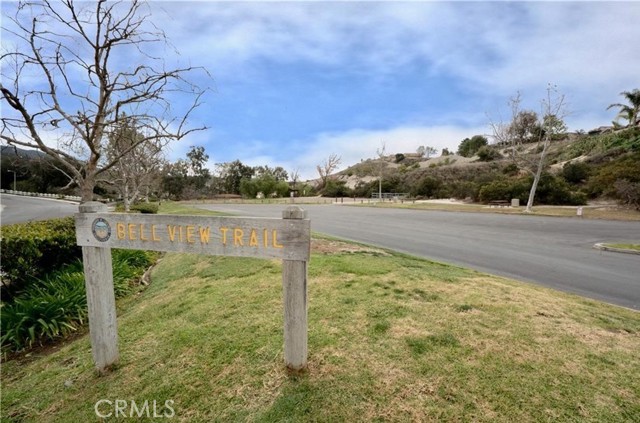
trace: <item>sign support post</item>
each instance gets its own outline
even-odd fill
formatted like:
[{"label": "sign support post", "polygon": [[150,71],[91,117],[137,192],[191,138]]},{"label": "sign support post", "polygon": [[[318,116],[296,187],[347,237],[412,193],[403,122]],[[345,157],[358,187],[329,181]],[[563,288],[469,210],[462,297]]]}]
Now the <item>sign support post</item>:
[{"label": "sign support post", "polygon": [[[114,286],[113,282],[112,259],[111,248],[105,247],[83,246],[82,250],[90,334],[93,359],[97,369],[101,372],[118,361],[119,356],[117,343],[118,339]],[[107,206],[98,202],[88,202],[79,205],[79,213],[98,213],[107,211]]]},{"label": "sign support post", "polygon": [[305,210],[293,205],[283,211],[282,219],[264,218],[154,215],[141,215],[108,213],[105,205],[95,202],[80,204],[79,212],[76,216],[76,234],[77,244],[82,247],[92,353],[96,368],[102,373],[119,359],[115,298],[113,278],[111,248],[132,249],[274,259],[283,259],[284,349],[285,366],[297,372],[307,367],[307,268],[310,255],[310,223]]},{"label": "sign support post", "polygon": [[[286,367],[297,372],[307,367],[307,342],[308,338],[307,331],[307,262],[300,260],[288,260],[284,259],[282,267],[284,315],[284,356]],[[283,219],[287,220],[292,219],[301,220],[307,217],[306,211],[297,206],[291,206],[283,211]]]}]

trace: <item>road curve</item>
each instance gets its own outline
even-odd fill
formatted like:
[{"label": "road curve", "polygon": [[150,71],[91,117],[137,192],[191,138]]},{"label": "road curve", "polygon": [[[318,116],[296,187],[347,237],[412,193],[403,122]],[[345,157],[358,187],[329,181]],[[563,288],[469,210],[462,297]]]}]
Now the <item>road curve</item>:
[{"label": "road curve", "polygon": [[0,199],[1,210],[0,219],[0,223],[3,225],[30,221],[43,220],[53,218],[64,217],[72,215],[78,211],[78,204],[67,201],[54,199],[34,197],[30,197],[7,194],[1,194]]},{"label": "road curve", "polygon": [[[404,209],[357,207],[330,205],[303,205],[309,214],[313,231],[388,248],[419,256],[542,285],[633,309],[640,310],[640,256],[595,250],[593,244],[604,241],[637,242],[640,238],[640,222],[630,222],[516,215],[408,210]],[[247,216],[280,217],[283,205],[215,205],[198,205],[199,207]]]}]

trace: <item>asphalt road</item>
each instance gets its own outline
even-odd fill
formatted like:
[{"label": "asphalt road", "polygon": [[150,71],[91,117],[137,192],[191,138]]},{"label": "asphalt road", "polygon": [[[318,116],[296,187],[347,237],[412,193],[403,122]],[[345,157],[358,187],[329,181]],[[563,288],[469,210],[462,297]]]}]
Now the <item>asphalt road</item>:
[{"label": "asphalt road", "polygon": [[[533,216],[426,211],[329,205],[303,205],[310,215],[312,231],[384,247],[443,262],[450,263],[545,286],[622,306],[640,310],[640,255],[601,251],[592,248],[595,243],[606,241],[638,241],[640,237],[640,222],[628,222]],[[246,216],[280,217],[283,205],[216,205],[198,206],[203,208],[224,211]]]},{"label": "asphalt road", "polygon": [[78,205],[67,201],[53,199],[34,197],[28,197],[6,194],[2,194],[0,197],[1,214],[0,212],[0,221],[1,225],[53,218],[63,217],[72,215],[78,211]]},{"label": "asphalt road", "polygon": [[[428,211],[325,205],[303,205],[309,214],[313,231],[384,247],[427,258],[539,284],[618,305],[640,310],[640,256],[595,250],[592,244],[608,241],[638,241],[640,237],[640,223],[531,216]],[[2,207],[1,223],[6,224],[73,215],[77,210],[78,205],[64,201],[2,194],[0,203]],[[284,205],[204,205],[199,207],[224,211],[247,216],[280,217]]]}]

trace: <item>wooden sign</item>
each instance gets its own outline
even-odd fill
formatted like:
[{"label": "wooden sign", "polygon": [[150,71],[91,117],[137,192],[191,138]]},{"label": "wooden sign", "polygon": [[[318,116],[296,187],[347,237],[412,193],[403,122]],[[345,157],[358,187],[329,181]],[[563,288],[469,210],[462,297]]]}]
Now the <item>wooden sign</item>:
[{"label": "wooden sign", "polygon": [[100,213],[90,214],[81,213],[76,215],[76,230],[77,244],[82,246],[194,253],[198,254],[303,260],[309,260],[310,221],[306,220],[262,218],[218,217]]},{"label": "wooden sign", "polygon": [[307,265],[310,255],[310,222],[301,208],[293,206],[284,210],[282,219],[226,217],[143,215],[105,213],[107,206],[96,202],[80,204],[80,213],[76,215],[76,235],[78,245],[82,246],[92,352],[96,368],[101,372],[117,362],[119,357],[117,345],[117,323],[111,259],[111,248],[150,250],[247,257],[276,258],[283,260],[284,354],[286,366],[294,371],[304,369],[307,364]]}]

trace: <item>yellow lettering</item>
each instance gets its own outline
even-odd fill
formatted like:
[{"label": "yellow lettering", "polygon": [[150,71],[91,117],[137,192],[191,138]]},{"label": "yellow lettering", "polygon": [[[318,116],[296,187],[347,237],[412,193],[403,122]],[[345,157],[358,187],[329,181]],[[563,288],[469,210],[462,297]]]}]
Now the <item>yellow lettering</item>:
[{"label": "yellow lettering", "polygon": [[272,232],[272,244],[274,248],[283,248],[283,246],[277,243],[277,232],[278,231],[274,230]]},{"label": "yellow lettering", "polygon": [[201,243],[209,243],[210,233],[210,227],[208,226],[206,227],[199,227],[199,231],[200,239]]},{"label": "yellow lettering", "polygon": [[128,224],[128,232],[129,240],[135,240],[136,238],[135,226],[137,225],[129,223],[131,224]]},{"label": "yellow lettering", "polygon": [[195,241],[194,237],[195,235],[195,227],[190,225],[187,225],[186,230],[186,238],[188,243],[194,243]]},{"label": "yellow lettering", "polygon": [[255,229],[253,229],[251,230],[249,246],[256,247],[258,247],[259,244],[258,243],[257,233]]},{"label": "yellow lettering", "polygon": [[265,229],[263,231],[263,245],[265,248],[268,247],[268,231],[269,230]]},{"label": "yellow lettering", "polygon": [[148,241],[149,239],[150,238],[145,238],[144,233],[145,235],[145,226],[144,224],[140,224],[140,240],[144,241]]},{"label": "yellow lettering", "polygon": [[222,233],[222,242],[226,247],[227,241],[227,233],[229,229],[224,227],[221,227],[220,230]]},{"label": "yellow lettering", "polygon": [[234,236],[234,246],[243,246],[243,239],[242,239],[244,234],[243,230],[239,228],[235,228],[233,232]]},{"label": "yellow lettering", "polygon": [[168,235],[169,233],[169,238],[171,242],[174,242],[176,238],[176,234],[177,228],[176,226],[167,225]]},{"label": "yellow lettering", "polygon": [[117,223],[116,226],[117,238],[121,240],[125,238],[126,236],[125,227],[124,223]]},{"label": "yellow lettering", "polygon": [[155,225],[152,225],[151,229],[152,239],[154,242],[158,242],[162,240],[160,238],[156,233],[156,229]]},{"label": "yellow lettering", "polygon": [[182,226],[179,226],[179,238],[180,242],[183,242],[184,241],[184,237],[183,228]]}]

